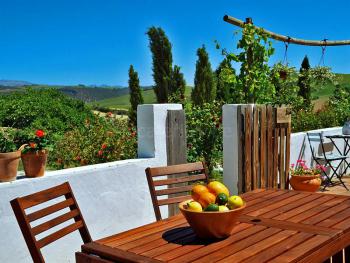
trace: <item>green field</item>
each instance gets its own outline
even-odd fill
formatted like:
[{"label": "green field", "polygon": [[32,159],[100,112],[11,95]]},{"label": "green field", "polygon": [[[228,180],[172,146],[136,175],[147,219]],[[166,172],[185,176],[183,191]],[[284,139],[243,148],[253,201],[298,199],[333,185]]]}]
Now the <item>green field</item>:
[{"label": "green field", "polygon": [[[130,106],[129,98],[130,98],[129,94],[125,95],[124,95],[107,99],[101,100],[90,104],[92,104],[97,105],[101,107],[106,107],[112,109],[128,109]],[[144,100],[144,104],[149,104],[156,103],[156,97],[154,92],[153,89],[149,89],[151,90],[146,90],[142,92],[142,93]],[[191,87],[187,87],[185,93],[186,98],[190,98],[191,91]]]}]

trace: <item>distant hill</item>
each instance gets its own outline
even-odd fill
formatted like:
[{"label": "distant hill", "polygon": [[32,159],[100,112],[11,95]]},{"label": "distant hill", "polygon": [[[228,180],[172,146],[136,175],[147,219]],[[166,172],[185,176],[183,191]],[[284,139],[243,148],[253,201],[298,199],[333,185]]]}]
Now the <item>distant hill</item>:
[{"label": "distant hill", "polygon": [[[129,101],[130,97],[128,93],[124,95],[120,96],[103,100],[92,103],[91,104],[100,106],[101,107],[109,108],[114,109],[127,109],[131,106]],[[156,103],[156,96],[153,90],[154,89],[147,89],[142,92],[145,104],[149,104]],[[190,98],[192,87],[187,86],[189,87],[186,87],[185,95],[187,99],[191,99]]]},{"label": "distant hill", "polygon": [[26,81],[14,80],[0,80],[0,86],[7,87],[19,87],[23,86],[32,85],[34,84]]}]

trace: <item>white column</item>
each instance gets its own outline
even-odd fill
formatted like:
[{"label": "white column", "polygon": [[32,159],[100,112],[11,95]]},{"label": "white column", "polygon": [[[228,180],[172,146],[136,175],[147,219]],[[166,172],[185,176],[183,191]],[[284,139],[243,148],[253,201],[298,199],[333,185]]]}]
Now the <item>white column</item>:
[{"label": "white column", "polygon": [[138,150],[138,158],[156,158],[160,157],[163,158],[167,156],[166,133],[166,122],[167,114],[168,110],[182,110],[182,104],[145,104],[143,105],[139,105],[137,110]]},{"label": "white column", "polygon": [[223,106],[223,161],[224,167],[223,179],[224,183],[229,189],[232,194],[238,194],[238,185],[237,187],[238,179],[238,138],[237,115],[237,107],[243,104],[227,104]]}]

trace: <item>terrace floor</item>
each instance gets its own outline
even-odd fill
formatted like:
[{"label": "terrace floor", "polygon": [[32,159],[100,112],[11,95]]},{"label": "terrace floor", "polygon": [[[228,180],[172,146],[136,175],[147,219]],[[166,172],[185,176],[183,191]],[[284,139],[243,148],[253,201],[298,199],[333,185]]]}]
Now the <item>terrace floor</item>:
[{"label": "terrace floor", "polygon": [[[319,191],[323,193],[335,194],[344,195],[349,195],[350,197],[350,191],[348,191],[341,185],[337,185],[332,187],[327,187],[325,191]],[[348,175],[343,177],[343,180],[347,187],[350,189],[350,175]]]}]

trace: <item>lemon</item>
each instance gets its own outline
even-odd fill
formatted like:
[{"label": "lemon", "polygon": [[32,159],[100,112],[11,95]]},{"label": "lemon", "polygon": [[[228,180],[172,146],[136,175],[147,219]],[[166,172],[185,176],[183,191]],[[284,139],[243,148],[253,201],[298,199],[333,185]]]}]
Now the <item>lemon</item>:
[{"label": "lemon", "polygon": [[198,212],[202,212],[202,207],[200,203],[195,201],[190,201],[192,202],[188,202],[187,205],[187,210],[192,211]]},{"label": "lemon", "polygon": [[212,192],[216,196],[221,193],[223,193],[227,195],[225,196],[229,196],[229,191],[227,187],[223,184],[221,182],[215,181],[213,181],[209,183],[207,187],[211,193]]},{"label": "lemon", "polygon": [[229,211],[229,208],[224,205],[220,205],[219,208],[219,210],[220,212]]},{"label": "lemon", "polygon": [[244,203],[242,198],[240,196],[234,195],[228,198],[228,204],[227,204],[230,210],[237,208],[242,207]]}]

